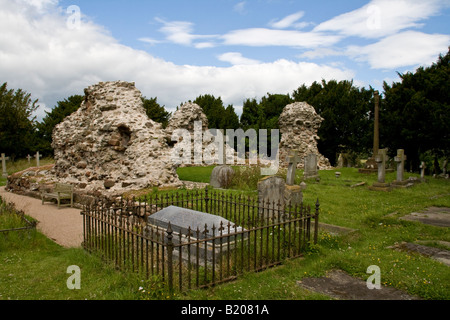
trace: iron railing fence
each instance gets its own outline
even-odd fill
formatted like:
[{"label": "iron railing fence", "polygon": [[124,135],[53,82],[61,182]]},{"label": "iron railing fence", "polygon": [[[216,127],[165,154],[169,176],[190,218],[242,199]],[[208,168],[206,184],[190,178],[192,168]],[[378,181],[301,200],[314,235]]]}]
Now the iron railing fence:
[{"label": "iron railing fence", "polygon": [[[261,202],[254,198],[235,195],[221,191],[213,191],[206,189],[143,197],[139,199],[98,200],[82,209],[84,234],[83,245],[86,250],[100,253],[105,260],[113,262],[118,268],[138,272],[147,278],[157,277],[166,284],[169,291],[204,287],[231,280],[246,272],[258,271],[281,263],[286,259],[298,257],[302,255],[312,242],[317,243],[319,210],[318,200],[314,210],[303,204],[292,206],[269,201]],[[170,224],[165,228],[151,224],[148,219],[152,214],[168,206],[175,206],[199,211],[223,217],[230,221],[225,224],[205,226],[200,228],[181,230]],[[315,227],[310,224],[313,218]]]}]

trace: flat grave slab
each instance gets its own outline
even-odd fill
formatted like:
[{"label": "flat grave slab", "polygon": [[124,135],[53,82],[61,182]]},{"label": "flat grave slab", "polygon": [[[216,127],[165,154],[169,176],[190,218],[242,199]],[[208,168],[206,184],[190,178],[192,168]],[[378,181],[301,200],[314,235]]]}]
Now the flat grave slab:
[{"label": "flat grave slab", "polygon": [[420,300],[417,297],[411,296],[404,292],[391,287],[381,286],[381,289],[368,289],[366,281],[361,279],[355,278],[340,270],[331,270],[325,277],[317,278],[306,278],[297,282],[298,285],[306,289],[327,295],[335,299],[342,300]]},{"label": "flat grave slab", "polygon": [[423,255],[431,258],[449,266],[450,266],[450,250],[442,249],[414,243],[409,243],[403,242],[390,247],[388,248],[399,250],[403,250],[407,251],[416,252]]},{"label": "flat grave slab", "polygon": [[421,212],[414,212],[408,215],[402,217],[399,219],[410,221],[417,221],[426,224],[441,227],[450,227],[450,208],[446,207],[431,207]]},{"label": "flat grave slab", "polygon": [[[187,234],[190,227],[192,233],[194,233],[198,228],[200,232],[200,239],[208,238],[213,236],[212,226],[215,226],[215,236],[228,234],[228,224],[230,224],[230,233],[235,233],[235,224],[228,220],[219,216],[175,206],[169,206],[155,213],[148,217],[148,222],[153,225],[166,229],[167,229],[170,221],[172,229],[175,233]],[[243,230],[242,227],[236,227],[236,231],[239,232]],[[223,230],[219,230],[222,222]],[[205,224],[207,227],[207,233],[205,233]]]},{"label": "flat grave slab", "polygon": [[[228,250],[234,249],[236,242],[249,237],[244,228],[237,226],[232,222],[222,217],[202,212],[175,206],[169,206],[148,217],[148,222],[150,226],[157,227],[159,231],[163,230],[165,241],[167,241],[167,233],[165,232],[168,228],[169,222],[173,231],[173,241],[174,245],[194,242],[198,240],[207,239],[207,240],[190,245],[181,246],[181,253],[184,260],[189,259],[190,255],[194,261],[198,251],[202,262],[205,257],[209,261],[219,262],[221,255],[226,254]],[[175,247],[174,253],[177,257],[180,253],[179,247]],[[215,228],[213,233],[213,225]],[[197,227],[199,231],[197,234]]]}]

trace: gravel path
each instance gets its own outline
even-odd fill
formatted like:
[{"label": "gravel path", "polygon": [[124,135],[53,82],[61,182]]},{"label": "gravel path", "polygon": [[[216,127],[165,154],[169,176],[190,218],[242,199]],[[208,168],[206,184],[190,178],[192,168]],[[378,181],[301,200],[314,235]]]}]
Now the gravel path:
[{"label": "gravel path", "polygon": [[43,206],[41,200],[8,192],[5,189],[5,187],[0,187],[0,197],[6,202],[14,204],[16,209],[22,211],[27,215],[34,218],[38,221],[37,229],[51,239],[62,246],[67,248],[76,247],[81,247],[83,235],[83,219],[80,213],[82,210],[68,207],[62,207],[58,209],[57,205],[46,202]]}]

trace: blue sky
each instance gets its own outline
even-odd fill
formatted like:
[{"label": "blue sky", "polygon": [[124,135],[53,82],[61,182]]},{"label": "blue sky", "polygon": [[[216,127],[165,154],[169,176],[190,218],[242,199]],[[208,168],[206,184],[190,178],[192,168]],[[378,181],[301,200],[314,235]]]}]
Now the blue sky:
[{"label": "blue sky", "polygon": [[260,98],[267,93],[290,93],[303,84],[308,85],[321,79],[352,80],[358,86],[382,89],[383,80],[389,83],[398,80],[397,72],[403,73],[435,62],[440,54],[445,54],[450,46],[450,0],[351,0],[347,1],[229,0],[167,0],[163,1],[75,0],[0,0],[0,67],[1,83],[7,81],[10,88],[21,88],[33,94],[41,103],[38,119],[57,102],[73,94],[82,94],[85,87],[100,81],[117,80],[133,81],[146,97],[154,97],[170,111],[185,101],[194,99],[201,94],[213,94],[221,97],[225,104],[233,104],[239,115],[245,98]]}]

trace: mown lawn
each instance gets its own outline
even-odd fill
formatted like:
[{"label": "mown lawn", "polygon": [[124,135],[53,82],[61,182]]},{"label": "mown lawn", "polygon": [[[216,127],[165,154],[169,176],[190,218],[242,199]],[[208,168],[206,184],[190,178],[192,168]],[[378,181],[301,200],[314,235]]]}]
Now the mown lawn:
[{"label": "mown lawn", "polygon": [[[0,299],[39,300],[64,300],[68,299],[111,300],[162,299],[239,300],[295,300],[328,299],[328,297],[302,289],[295,283],[305,277],[320,276],[332,269],[340,269],[362,279],[368,279],[367,268],[372,264],[380,267],[382,284],[400,289],[424,299],[441,300],[450,300],[450,267],[419,254],[388,249],[396,242],[426,240],[431,242],[439,240],[450,241],[450,234],[447,228],[434,227],[415,222],[399,220],[400,216],[432,206],[450,206],[450,180],[428,178],[428,183],[422,183],[406,189],[395,189],[390,192],[377,192],[368,190],[367,186],[376,181],[376,175],[362,175],[352,168],[338,169],[342,173],[340,178],[335,177],[335,170],[320,171],[321,181],[307,180],[307,188],[304,192],[304,202],[313,205],[319,198],[321,222],[357,229],[357,231],[344,236],[334,236],[327,232],[321,232],[318,245],[313,247],[303,258],[286,261],[283,265],[258,273],[249,273],[232,282],[201,290],[195,290],[169,297],[164,290],[151,282],[144,282],[136,275],[119,272],[96,256],[87,253],[81,249],[63,249],[36,231],[21,235],[0,235]],[[179,169],[180,179],[207,182],[212,168],[192,168]],[[70,276],[66,268],[75,264],[81,268],[81,290],[68,290],[66,281]],[[256,196],[255,187],[247,186],[245,191]],[[362,181],[366,182],[366,186],[351,188],[351,186]],[[395,180],[395,173],[389,173],[386,181]],[[297,175],[299,183],[302,172]]]}]

